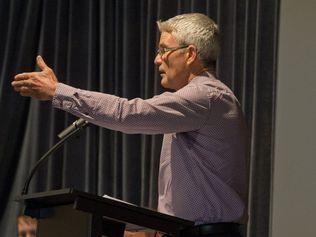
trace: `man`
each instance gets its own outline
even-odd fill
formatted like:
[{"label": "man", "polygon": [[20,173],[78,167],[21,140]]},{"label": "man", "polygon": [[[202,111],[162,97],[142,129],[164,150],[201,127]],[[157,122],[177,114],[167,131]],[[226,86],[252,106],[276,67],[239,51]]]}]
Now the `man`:
[{"label": "man", "polygon": [[36,237],[37,227],[37,220],[28,216],[22,215],[17,218],[18,236],[19,237]]},{"label": "man", "polygon": [[[37,63],[42,71],[18,74],[12,83],[15,90],[24,96],[29,96],[42,100],[51,100],[54,107],[62,109],[95,124],[127,133],[164,134],[164,137],[160,159],[158,211],[193,221],[197,224],[214,223],[222,222],[219,229],[224,229],[224,233],[231,234],[233,225],[229,222],[240,223],[245,222],[247,201],[246,148],[247,138],[245,124],[240,106],[232,91],[215,77],[216,60],[219,52],[219,33],[216,24],[209,18],[202,14],[193,13],[176,16],[164,22],[157,22],[161,34],[155,62],[158,67],[161,78],[161,85],[166,88],[174,90],[174,93],[167,92],[146,100],[138,98],[130,100],[107,94],[82,90],[59,83],[53,71],[46,65],[41,57],[37,56]],[[212,229],[217,229],[216,225],[212,225]]]}]

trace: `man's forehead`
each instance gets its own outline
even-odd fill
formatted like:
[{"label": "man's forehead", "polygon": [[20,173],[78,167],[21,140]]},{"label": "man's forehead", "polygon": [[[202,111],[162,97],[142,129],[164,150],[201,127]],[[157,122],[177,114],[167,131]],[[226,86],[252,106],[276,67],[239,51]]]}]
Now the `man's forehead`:
[{"label": "man's forehead", "polygon": [[36,224],[32,223],[21,222],[23,223],[18,223],[18,228],[21,229],[19,228],[24,229],[32,229],[36,228]]},{"label": "man's forehead", "polygon": [[160,45],[173,45],[177,44],[177,42],[174,36],[170,33],[166,32],[162,32],[160,36],[159,46]]}]

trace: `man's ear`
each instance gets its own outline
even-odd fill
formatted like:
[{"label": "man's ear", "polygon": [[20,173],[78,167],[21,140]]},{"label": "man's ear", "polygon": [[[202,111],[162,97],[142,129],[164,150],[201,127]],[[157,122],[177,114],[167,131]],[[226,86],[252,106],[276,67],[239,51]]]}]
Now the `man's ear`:
[{"label": "man's ear", "polygon": [[189,65],[193,63],[197,58],[197,50],[195,46],[193,45],[189,45],[187,49],[187,53],[186,51],[187,57],[187,64]]}]

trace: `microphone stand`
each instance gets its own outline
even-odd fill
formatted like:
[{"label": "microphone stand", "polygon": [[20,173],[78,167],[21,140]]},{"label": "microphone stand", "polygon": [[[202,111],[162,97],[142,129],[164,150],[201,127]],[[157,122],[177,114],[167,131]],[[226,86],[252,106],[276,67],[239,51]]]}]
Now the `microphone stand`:
[{"label": "microphone stand", "polygon": [[[70,126],[75,126],[70,131],[68,130],[68,133],[64,133],[63,136],[60,136],[61,140],[58,142],[52,147],[38,160],[33,168],[30,173],[24,185],[21,195],[26,195],[28,192],[29,185],[32,178],[34,174],[40,165],[54,152],[58,149],[69,139],[77,133],[83,128],[87,126],[88,124],[88,122],[82,119],[80,119],[76,121]],[[70,128],[66,128],[62,133],[65,131]],[[79,120],[79,124],[78,122]]]}]

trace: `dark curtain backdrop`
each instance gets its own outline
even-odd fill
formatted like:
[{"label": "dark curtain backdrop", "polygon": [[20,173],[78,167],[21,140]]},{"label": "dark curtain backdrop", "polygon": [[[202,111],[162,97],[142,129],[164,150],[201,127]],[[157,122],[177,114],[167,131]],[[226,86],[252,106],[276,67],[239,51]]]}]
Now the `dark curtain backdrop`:
[{"label": "dark curtain backdrop", "polygon": [[[267,237],[269,233],[270,211],[271,199],[270,194],[273,152],[276,59],[279,1],[275,0],[137,0],[90,0],[0,0],[0,222],[0,236],[12,236],[16,234],[15,218],[21,210],[21,206],[13,201],[21,191],[25,178],[36,161],[58,140],[56,134],[75,120],[73,116],[52,108],[49,102],[42,102],[22,97],[13,91],[10,84],[16,73],[36,70],[35,63],[36,55],[41,54],[49,66],[53,68],[59,80],[76,87],[109,93],[128,98],[147,98],[162,92],[159,76],[153,62],[159,34],[156,27],[156,20],[165,19],[181,13],[192,12],[206,13],[218,23],[222,34],[222,50],[217,70],[220,79],[233,89],[241,103],[246,116],[251,138],[251,148],[249,156],[250,173],[249,210],[250,214],[248,236],[255,237]],[[29,192],[37,192],[70,187],[100,195],[107,194],[142,206],[154,208],[157,203],[157,184],[158,162],[162,136],[128,135],[94,126],[90,126],[53,156],[37,173],[31,183]]]}]

